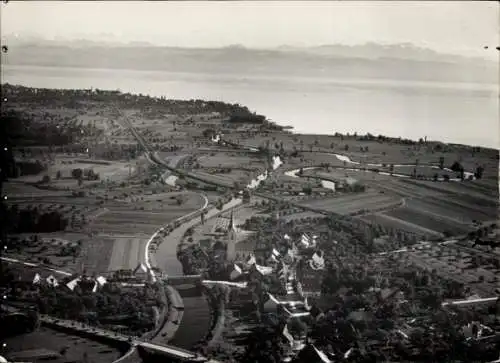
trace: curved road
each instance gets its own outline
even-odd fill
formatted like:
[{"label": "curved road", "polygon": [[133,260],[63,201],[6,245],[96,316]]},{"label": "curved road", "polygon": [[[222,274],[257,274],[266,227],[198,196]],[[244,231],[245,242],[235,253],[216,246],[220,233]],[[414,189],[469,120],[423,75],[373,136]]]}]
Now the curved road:
[{"label": "curved road", "polygon": [[[186,231],[197,224],[201,223],[201,216],[197,216],[183,223],[164,238],[163,242],[159,245],[156,251],[149,255],[151,261],[151,265],[159,268],[168,275],[173,276],[178,276],[183,275],[182,265],[177,258],[177,247]],[[234,207],[242,203],[242,199],[234,199],[224,205],[222,212]],[[204,219],[209,219],[222,211],[214,208],[208,210]]]}]

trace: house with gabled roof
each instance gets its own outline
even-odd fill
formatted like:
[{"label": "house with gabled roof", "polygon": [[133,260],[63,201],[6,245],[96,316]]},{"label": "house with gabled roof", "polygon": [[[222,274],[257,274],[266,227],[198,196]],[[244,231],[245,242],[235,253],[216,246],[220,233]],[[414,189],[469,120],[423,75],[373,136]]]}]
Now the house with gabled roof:
[{"label": "house with gabled roof", "polygon": [[133,270],[133,275],[137,278],[145,280],[147,279],[149,274],[149,270],[143,263],[139,263],[137,267]]}]

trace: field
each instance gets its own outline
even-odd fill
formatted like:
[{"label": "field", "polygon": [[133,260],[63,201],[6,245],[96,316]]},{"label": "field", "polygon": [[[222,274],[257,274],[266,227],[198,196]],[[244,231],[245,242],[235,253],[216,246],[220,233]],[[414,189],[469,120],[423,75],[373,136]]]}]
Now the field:
[{"label": "field", "polygon": [[71,157],[60,155],[50,163],[45,171],[37,175],[28,175],[20,177],[16,180],[28,183],[35,183],[41,181],[44,176],[50,177],[50,182],[45,184],[55,188],[64,189],[68,188],[73,189],[80,189],[78,186],[78,181],[71,177],[71,172],[73,169],[92,170],[99,175],[99,180],[95,181],[89,181],[84,176],[83,181],[84,186],[97,184],[103,181],[121,182],[126,180],[136,172],[136,167],[135,162],[130,163],[117,161],[112,162],[108,161],[90,160],[87,163],[88,155],[83,154],[76,157]]},{"label": "field", "polygon": [[390,217],[382,213],[371,214],[363,215],[360,219],[371,223],[378,224],[384,227],[388,228],[392,228],[400,230],[404,230],[418,235],[429,237],[440,237],[443,235],[441,233],[428,229],[427,229],[412,222]]},{"label": "field", "polygon": [[[154,232],[166,223],[198,209],[203,206],[204,200],[200,195],[192,193],[172,193],[172,197],[182,195],[183,199],[182,205],[172,204],[164,204],[154,201],[147,201],[134,204],[140,209],[135,211],[127,203],[120,206],[109,207],[109,212],[102,215],[90,225],[89,229],[100,238],[104,238],[106,245],[111,251],[108,265],[100,267],[106,270],[116,270],[122,268],[135,268],[140,261],[143,261],[144,253],[144,246],[146,242]],[[149,210],[139,210],[145,206],[154,207]]]},{"label": "field", "polygon": [[[17,204],[20,209],[26,207],[36,207],[43,211],[56,210],[68,219],[69,223],[65,231],[39,235],[46,241],[44,248],[42,244],[31,251],[23,250],[15,257],[22,260],[32,259],[30,252],[36,251],[36,262],[44,261],[52,266],[69,271],[80,271],[82,267],[89,273],[96,273],[123,268],[135,268],[144,258],[144,245],[149,238],[158,228],[172,220],[198,209],[204,204],[205,200],[197,193],[161,192],[168,187],[127,187],[114,190],[97,186],[88,190],[87,196],[77,198],[72,196],[70,192],[40,190],[29,185],[17,183],[6,183],[6,190],[10,191],[9,204]],[[60,251],[63,247],[52,243],[52,238],[56,241],[62,240],[71,245],[79,242],[81,247],[76,256],[60,256]]]},{"label": "field", "polygon": [[[314,135],[297,135],[289,133],[273,132],[266,133],[246,134],[241,140],[242,144],[249,146],[264,146],[268,140],[271,146],[283,142],[283,149],[292,151],[294,147],[298,150],[310,151],[312,145],[312,150],[316,152],[338,153],[350,156],[354,160],[377,164],[414,164],[417,158],[420,165],[428,164],[439,165],[439,157],[444,157],[444,164],[447,168],[455,161],[460,159],[466,171],[474,169],[479,162],[485,165],[485,177],[498,177],[498,161],[493,150],[483,149],[479,152],[471,152],[470,148],[451,145],[446,146],[434,142],[412,145],[385,142],[361,140],[352,136]],[[306,159],[322,162],[315,158],[324,156],[320,154],[305,154]],[[228,133],[225,137],[235,140],[236,136]],[[368,151],[361,152],[360,147],[368,148]]]},{"label": "field", "polygon": [[391,217],[403,220],[410,221],[415,224],[434,231],[444,233],[442,232],[451,231],[451,234],[462,233],[467,232],[468,229],[456,222],[451,221],[450,219],[442,218],[438,215],[431,215],[424,211],[413,208],[404,207],[383,213]]},{"label": "field", "polygon": [[[439,235],[444,232],[454,235],[466,233],[472,228],[474,221],[490,221],[498,218],[498,193],[490,179],[460,182],[442,182],[424,181],[366,172],[332,168],[328,171],[323,168],[314,170],[304,170],[303,178],[291,178],[284,175],[280,176],[281,180],[286,182],[293,179],[305,183],[310,175],[331,180],[358,182],[368,188],[371,194],[363,193],[356,197],[346,195],[332,198],[317,200],[307,200],[307,205],[320,207],[326,210],[336,211],[340,213],[351,213],[357,209],[366,209],[369,213],[361,218],[387,227],[398,228],[425,235]],[[391,208],[390,197],[402,200],[401,208]],[[364,199],[361,195],[372,196],[377,192],[383,193],[376,197]],[[303,201],[306,197],[297,197]],[[386,207],[391,210],[383,211]]]},{"label": "field", "polygon": [[233,154],[230,152],[223,153],[221,152],[212,152],[207,155],[201,155],[196,158],[197,163],[203,168],[214,168],[218,167],[223,168],[235,168],[256,169],[264,167],[262,160],[254,156],[246,156],[239,154]]},{"label": "field", "polygon": [[310,207],[317,208],[318,210],[329,211],[340,214],[348,214],[364,210],[370,211],[372,209],[376,209],[393,208],[401,203],[401,199],[393,196],[382,194],[374,190],[370,190],[365,192],[342,195],[337,197],[306,200],[301,202],[301,204]]},{"label": "field", "polygon": [[[62,363],[75,362],[79,363],[92,362],[112,362],[121,356],[121,353],[117,350],[101,343],[71,335],[43,327],[40,327],[37,331],[8,339],[4,341],[5,344],[3,350],[6,358],[13,357],[17,358],[10,361],[33,361],[28,355],[21,355],[23,351],[27,354],[31,351],[37,350],[41,352],[53,352],[60,355],[59,358],[50,361],[56,363]],[[66,347],[64,355],[59,354],[64,347]],[[86,351],[87,359],[83,356]],[[43,361],[43,359],[39,359],[38,361]]]},{"label": "field", "polygon": [[225,186],[232,188],[235,182],[242,183],[248,182],[251,178],[248,172],[239,171],[239,170],[228,173],[220,174],[214,174],[204,171],[196,170],[192,173],[198,177],[209,182],[218,183]]}]

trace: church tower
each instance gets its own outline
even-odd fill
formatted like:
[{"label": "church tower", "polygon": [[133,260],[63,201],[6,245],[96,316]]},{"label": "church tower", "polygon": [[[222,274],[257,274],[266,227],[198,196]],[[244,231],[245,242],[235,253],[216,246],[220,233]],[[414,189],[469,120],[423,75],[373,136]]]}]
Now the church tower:
[{"label": "church tower", "polygon": [[230,219],[227,232],[227,236],[229,240],[234,241],[236,240],[236,236],[237,232],[236,228],[234,224],[234,214],[233,210],[231,210]]}]

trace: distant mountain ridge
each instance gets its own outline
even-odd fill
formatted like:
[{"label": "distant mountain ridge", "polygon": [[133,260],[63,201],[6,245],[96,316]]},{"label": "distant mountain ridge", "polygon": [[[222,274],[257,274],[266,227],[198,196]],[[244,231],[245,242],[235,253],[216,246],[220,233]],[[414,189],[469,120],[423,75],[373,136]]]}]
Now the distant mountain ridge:
[{"label": "distant mountain ridge", "polygon": [[271,49],[255,49],[233,44],[222,48],[187,48],[154,46],[147,42],[132,42],[126,44],[114,41],[64,40],[49,41],[35,38],[29,39],[14,38],[8,42],[13,51],[6,56],[2,55],[2,64],[61,67],[125,69],[156,71],[250,75],[293,75],[310,77],[365,78],[385,78],[403,80],[484,83],[497,83],[498,75],[498,63],[488,60],[445,54],[407,44],[384,45],[372,43],[354,46],[342,45],[328,45],[309,47],[282,46]]},{"label": "distant mountain ridge", "polygon": [[308,53],[325,56],[364,58],[374,59],[379,58],[393,58],[410,59],[426,61],[445,61],[454,62],[462,60],[466,60],[483,61],[488,59],[480,57],[466,57],[461,55],[437,52],[429,48],[425,48],[409,43],[382,44],[371,42],[359,45],[331,44],[327,44],[315,46],[301,46],[283,45],[275,47],[263,48],[250,48],[240,44],[233,44],[223,47],[191,47],[161,46],[145,41],[134,41],[124,42],[118,41],[112,37],[105,36],[103,40],[76,39],[70,40],[62,37],[54,40],[45,39],[33,36],[29,37],[20,37],[13,35],[4,36],[12,46],[46,46],[87,47],[141,47],[175,49],[198,50],[229,50],[252,51],[269,51],[303,53]]}]

